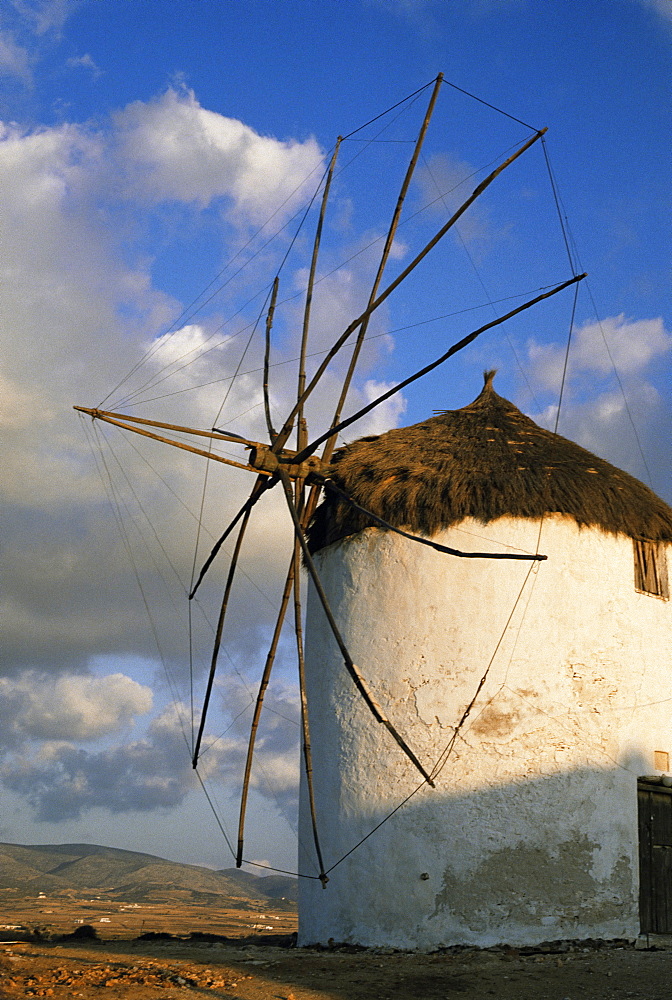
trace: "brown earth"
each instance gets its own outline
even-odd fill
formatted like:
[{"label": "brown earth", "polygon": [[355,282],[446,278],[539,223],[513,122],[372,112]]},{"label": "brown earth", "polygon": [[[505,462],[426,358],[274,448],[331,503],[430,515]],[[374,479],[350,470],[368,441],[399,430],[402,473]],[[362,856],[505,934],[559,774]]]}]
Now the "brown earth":
[{"label": "brown earth", "polygon": [[[238,910],[169,900],[130,906],[120,901],[51,897],[23,899],[2,893],[0,922],[20,924],[34,932],[30,940],[0,943],[0,1000],[29,997],[135,1000],[177,1000],[184,997],[218,997],[232,1000],[449,1000],[453,997],[469,1000],[582,1000],[672,1000],[672,952],[638,951],[630,946],[565,945],[565,951],[534,951],[457,949],[427,955],[346,949],[317,950],[289,948],[296,915],[261,903]],[[85,925],[94,928],[102,940],[65,940],[61,936]],[[137,935],[150,933],[150,939],[139,939]],[[5,925],[4,938],[13,936]]]},{"label": "brown earth", "polygon": [[227,900],[223,897],[213,897],[199,903],[193,902],[193,894],[166,887],[162,890],[144,892],[141,903],[117,899],[110,894],[80,896],[72,891],[55,895],[27,896],[7,890],[0,890],[0,938],[12,936],[11,925],[18,925],[47,938],[71,934],[83,925],[90,925],[101,938],[107,941],[118,939],[129,940],[147,933],[189,937],[189,933],[205,933],[237,938],[252,934],[291,934],[297,927],[296,904],[285,900]]},{"label": "brown earth", "polygon": [[579,951],[561,955],[521,955],[514,952],[472,951],[426,955],[310,950],[214,943],[117,941],[94,944],[24,943],[0,947],[0,998],[37,997],[131,1000],[177,1000],[184,997],[218,997],[234,1000],[434,1000],[458,997],[464,1000],[522,1000],[580,1000],[587,997],[596,1000],[668,1000],[672,994],[672,954],[665,952],[643,952],[632,949]]}]

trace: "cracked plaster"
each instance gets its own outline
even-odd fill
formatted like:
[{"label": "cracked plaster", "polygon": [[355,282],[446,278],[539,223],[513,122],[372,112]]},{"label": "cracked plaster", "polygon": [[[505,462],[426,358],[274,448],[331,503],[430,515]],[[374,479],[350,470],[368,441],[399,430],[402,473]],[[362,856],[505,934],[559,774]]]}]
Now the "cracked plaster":
[{"label": "cracked plaster", "polygon": [[[425,786],[331,873],[329,885],[300,881],[300,943],[339,941],[381,946],[430,948],[456,944],[529,944],[554,938],[635,936],[638,932],[637,775],[654,773],[653,750],[672,750],[672,727],[667,710],[672,623],[671,604],[634,592],[632,540],[584,528],[561,516],[546,518],[539,549],[550,557],[533,571],[491,665],[486,682],[433,789]],[[525,563],[453,559],[376,529],[368,529],[317,554],[322,579],[349,650],[375,696],[426,767],[437,761],[492,657],[528,569]],[[384,728],[373,721],[347,674],[313,593],[308,606],[307,668],[318,814],[326,866],[330,867],[419,786],[421,778]],[[472,521],[439,534],[438,541],[459,548],[484,548],[482,537],[533,552],[539,523],[504,518],[484,526]],[[300,827],[300,871],[314,871],[315,863],[303,787]]]}]

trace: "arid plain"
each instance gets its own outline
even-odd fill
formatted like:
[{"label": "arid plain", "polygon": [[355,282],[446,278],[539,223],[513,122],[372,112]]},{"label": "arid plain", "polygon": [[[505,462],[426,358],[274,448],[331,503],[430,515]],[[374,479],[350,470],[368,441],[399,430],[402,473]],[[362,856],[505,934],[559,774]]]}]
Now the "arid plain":
[{"label": "arid plain", "polygon": [[604,945],[594,942],[566,943],[533,949],[450,949],[426,955],[348,948],[298,949],[293,946],[296,923],[295,882],[274,876],[264,880],[245,873],[214,872],[143,855],[84,845],[61,845],[44,848],[0,845],[0,979],[0,1000],[33,997],[133,1000],[175,1000],[187,997],[218,997],[230,1000],[443,1000],[454,996],[470,1000],[582,1000],[669,1000],[672,996],[672,952],[638,950],[626,942]]}]

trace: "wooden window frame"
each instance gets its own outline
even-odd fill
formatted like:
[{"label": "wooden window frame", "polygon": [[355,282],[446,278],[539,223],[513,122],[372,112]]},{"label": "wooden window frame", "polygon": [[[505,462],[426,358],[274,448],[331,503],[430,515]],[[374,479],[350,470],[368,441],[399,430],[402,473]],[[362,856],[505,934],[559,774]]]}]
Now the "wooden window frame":
[{"label": "wooden window frame", "polygon": [[634,570],[634,576],[635,588],[637,592],[660,598],[669,601],[669,584],[667,564],[666,543],[642,538],[633,538]]}]

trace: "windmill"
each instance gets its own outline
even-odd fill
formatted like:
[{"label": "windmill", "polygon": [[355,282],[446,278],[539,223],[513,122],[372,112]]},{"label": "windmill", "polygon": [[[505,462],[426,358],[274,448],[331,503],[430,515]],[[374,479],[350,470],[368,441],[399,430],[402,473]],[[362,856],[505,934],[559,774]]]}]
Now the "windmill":
[{"label": "windmill", "polygon": [[[428,789],[435,786],[435,768],[423,763],[423,757],[390,711],[382,708],[380,695],[368,677],[367,664],[355,661],[331,605],[306,536],[322,495],[332,496],[370,525],[392,532],[404,531],[369,509],[338,483],[332,473],[332,461],[339,434],[407,387],[431,373],[489,330],[573,286],[575,291],[585,274],[576,273],[472,330],[434,359],[347,417],[343,415],[371,318],[457,224],[469,207],[515,162],[544,137],[545,130],[531,130],[531,136],[497,164],[393,279],[386,277],[401,216],[443,80],[440,74],[431,85],[431,96],[396,203],[366,307],[338,335],[310,378],[307,373],[311,311],[323,226],[342,139],[337,140],[322,184],[322,198],[305,294],[296,399],[279,427],[273,423],[269,392],[271,344],[279,291],[278,276],[273,283],[265,318],[264,407],[268,440],[259,442],[215,427],[200,429],[98,408],[74,407],[93,418],[153,440],[186,450],[203,458],[249,472],[253,479],[249,495],[217,540],[201,568],[188,597],[193,600],[227,540],[234,542],[218,616],[200,720],[192,751],[192,766],[197,767],[242,546],[256,507],[272,489],[282,493],[295,536],[272,638],[259,683],[242,783],[236,865],[244,863],[245,824],[256,736],[283,625],[291,604],[293,609],[300,696],[305,789],[317,872],[311,878],[326,888],[333,863],[323,855],[320,828],[321,822],[314,788],[311,743],[311,709],[306,678],[303,629],[302,563],[338,651],[344,673],[379,737],[390,742],[403,765]],[[311,437],[304,412],[308,401],[320,391],[330,363],[345,350],[351,351],[342,387],[327,428]],[[518,550],[462,549],[430,539],[420,532],[405,532],[406,539],[420,549],[430,547],[444,558],[536,564],[545,558],[536,545]],[[241,450],[237,460],[220,454],[215,448],[224,442]],[[174,436],[188,437],[189,443]]]}]

